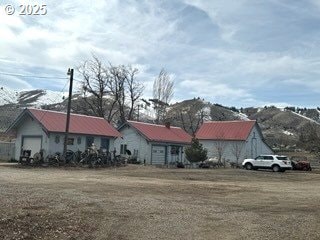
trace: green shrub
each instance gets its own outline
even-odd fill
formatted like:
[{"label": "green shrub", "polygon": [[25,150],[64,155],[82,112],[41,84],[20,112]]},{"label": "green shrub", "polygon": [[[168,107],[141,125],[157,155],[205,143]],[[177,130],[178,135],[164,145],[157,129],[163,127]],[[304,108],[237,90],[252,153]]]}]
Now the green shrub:
[{"label": "green shrub", "polygon": [[191,146],[186,148],[185,152],[187,160],[192,163],[201,162],[207,159],[207,150],[203,148],[202,144],[200,144],[199,140],[195,138],[193,138],[192,141]]}]

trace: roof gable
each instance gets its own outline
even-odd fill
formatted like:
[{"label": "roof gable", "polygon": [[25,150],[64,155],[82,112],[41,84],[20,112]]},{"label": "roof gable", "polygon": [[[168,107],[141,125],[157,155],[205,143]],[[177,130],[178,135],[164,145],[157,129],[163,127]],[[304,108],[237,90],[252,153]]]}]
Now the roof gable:
[{"label": "roof gable", "polygon": [[[114,137],[118,137],[122,135],[109,123],[105,119],[97,117],[83,115],[77,114],[70,114],[70,120],[69,133],[76,134],[92,135]],[[34,109],[27,109],[21,114],[23,115],[28,113],[36,120],[38,121],[47,132],[57,132],[61,133],[65,132],[66,124],[66,120],[67,114],[62,112]]]},{"label": "roof gable", "polygon": [[164,142],[179,143],[183,143],[190,144],[191,142],[192,137],[186,132],[182,129],[178,127],[173,127],[167,128],[166,126],[139,122],[133,121],[127,121],[127,124],[135,129],[144,136],[147,140],[151,141]]},{"label": "roof gable", "polygon": [[196,138],[204,140],[240,140],[245,141],[248,137],[252,129],[255,125],[257,121],[213,121],[211,122],[204,122],[196,134]]}]

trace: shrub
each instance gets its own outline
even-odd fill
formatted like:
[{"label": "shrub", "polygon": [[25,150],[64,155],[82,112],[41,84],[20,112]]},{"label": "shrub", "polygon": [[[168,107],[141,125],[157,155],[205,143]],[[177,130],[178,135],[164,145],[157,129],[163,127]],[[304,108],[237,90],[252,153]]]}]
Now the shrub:
[{"label": "shrub", "polygon": [[185,152],[187,160],[192,163],[199,162],[201,162],[207,159],[207,150],[203,148],[202,144],[200,144],[199,140],[195,138],[193,138],[192,141],[191,146],[186,148]]}]

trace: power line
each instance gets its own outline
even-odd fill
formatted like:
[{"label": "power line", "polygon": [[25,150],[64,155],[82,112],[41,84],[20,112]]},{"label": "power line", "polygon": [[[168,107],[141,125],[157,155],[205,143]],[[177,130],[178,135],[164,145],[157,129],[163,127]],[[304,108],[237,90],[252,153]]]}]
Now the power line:
[{"label": "power line", "polygon": [[[69,82],[69,79],[67,79],[67,80],[63,87],[59,93],[59,95],[63,93],[64,93],[64,91],[66,88]],[[47,99],[50,103],[51,101],[51,104],[57,104],[58,102],[56,98],[53,100],[49,98]],[[44,111],[44,112],[40,118],[39,122],[40,121],[45,117],[45,116],[47,112],[48,111]],[[1,89],[7,96],[8,98],[9,93],[5,90],[6,89],[2,87]],[[9,104],[15,103],[12,101],[10,101],[2,97],[2,99],[8,103]]]},{"label": "power line", "polygon": [[[65,89],[69,82],[69,80],[68,78],[65,84],[60,92],[61,93],[63,93]],[[48,111],[44,111],[44,112],[39,121],[40,123],[46,114],[47,112]],[[51,104],[55,104],[58,102],[53,102],[50,98],[49,101],[51,101]]]},{"label": "power line", "polygon": [[74,81],[78,82],[83,83],[83,80],[78,80],[80,79],[73,78]]},{"label": "power line", "polygon": [[[11,104],[15,102],[12,101],[12,97],[11,97],[9,92],[3,87],[0,88],[5,95],[0,96],[7,104]],[[69,82],[69,80],[66,76],[65,78],[58,78],[61,79],[66,79],[66,81],[63,87],[59,93],[59,95],[64,93],[64,91],[66,88]],[[51,104],[56,104],[58,103],[57,99],[53,100],[49,98],[47,100],[51,102]],[[45,116],[47,112],[48,111],[44,111],[43,115],[41,116],[39,121],[41,122],[42,120]],[[48,77],[43,77],[39,76],[39,77],[44,78],[50,78]],[[19,75],[17,74],[9,74],[12,75]],[[2,73],[0,72],[0,74],[4,74]],[[4,98],[7,97],[8,99]],[[14,93],[17,94],[17,93],[18,92]]]},{"label": "power line", "polygon": [[12,73],[0,72],[0,75],[14,76],[19,77],[30,78],[34,78],[49,79],[69,79],[66,77],[50,76],[44,76],[28,75],[18,74]]}]

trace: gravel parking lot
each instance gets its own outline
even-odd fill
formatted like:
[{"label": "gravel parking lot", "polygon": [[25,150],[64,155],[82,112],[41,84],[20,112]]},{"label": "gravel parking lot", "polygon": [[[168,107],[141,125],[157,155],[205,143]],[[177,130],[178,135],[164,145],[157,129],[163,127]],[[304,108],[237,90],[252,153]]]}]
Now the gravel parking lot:
[{"label": "gravel parking lot", "polygon": [[14,165],[0,164],[0,239],[151,239],[290,239],[320,239],[320,171],[275,173],[268,171],[248,171],[240,169],[165,169],[141,166],[129,166],[116,169],[88,169],[22,168]]}]

